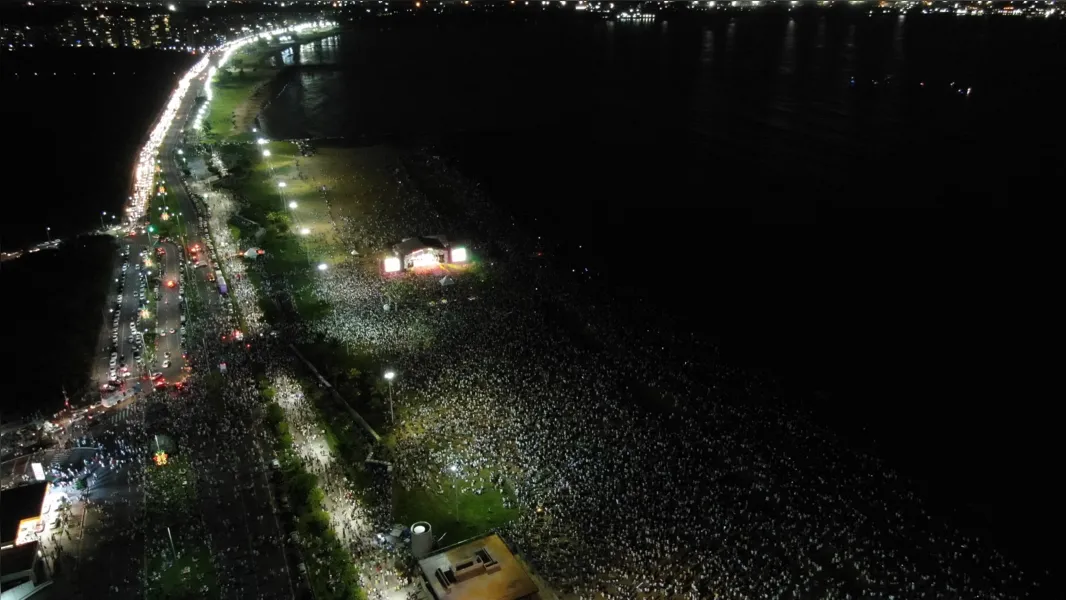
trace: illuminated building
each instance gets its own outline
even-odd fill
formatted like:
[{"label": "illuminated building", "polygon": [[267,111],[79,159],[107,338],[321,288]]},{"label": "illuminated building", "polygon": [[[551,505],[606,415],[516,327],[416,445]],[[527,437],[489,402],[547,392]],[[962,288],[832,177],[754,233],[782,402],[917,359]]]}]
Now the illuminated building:
[{"label": "illuminated building", "polygon": [[531,600],[539,598],[539,589],[526,570],[498,534],[491,535],[458,543],[419,560],[418,564],[424,585],[434,600]]},{"label": "illuminated building", "polygon": [[49,482],[36,483],[6,490],[0,492],[0,506],[3,510],[0,514],[0,548],[5,549],[36,541],[37,535],[43,531],[45,525],[42,516],[45,499],[50,488]]},{"label": "illuminated building", "polygon": [[0,584],[5,598],[10,592],[13,597],[24,597],[28,595],[19,592],[27,592],[31,591],[46,579],[45,574],[41,569],[37,568],[41,554],[39,542],[35,541],[28,543],[0,550]]}]

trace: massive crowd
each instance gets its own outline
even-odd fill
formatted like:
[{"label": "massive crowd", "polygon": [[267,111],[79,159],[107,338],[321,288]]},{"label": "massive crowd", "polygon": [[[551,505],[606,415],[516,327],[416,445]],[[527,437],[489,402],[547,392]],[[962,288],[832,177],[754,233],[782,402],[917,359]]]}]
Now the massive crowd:
[{"label": "massive crowd", "polygon": [[[927,512],[914,488],[873,457],[850,451],[830,433],[780,405],[771,382],[717,362],[713,353],[678,359],[682,341],[639,325],[613,307],[586,303],[571,282],[557,278],[480,196],[426,152],[418,160],[419,177],[448,178],[458,203],[447,217],[426,207],[403,163],[375,175],[379,194],[392,200],[361,215],[330,206],[313,217],[329,222],[346,248],[364,248],[388,239],[459,229],[485,236],[510,236],[491,259],[454,276],[454,285],[440,285],[440,274],[388,281],[357,260],[333,265],[314,280],[314,292],[332,308],[313,322],[291,323],[272,336],[258,307],[259,293],[284,297],[286,282],[265,279],[261,290],[235,275],[256,267],[238,260],[225,223],[237,206],[224,196],[207,192],[217,256],[232,276],[231,291],[247,322],[248,345],[221,342],[215,333],[234,328],[234,317],[224,310],[212,311],[190,322],[191,362],[200,382],[171,399],[167,429],[188,452],[201,503],[188,529],[206,539],[223,593],[239,589],[258,598],[288,597],[290,574],[284,553],[287,526],[276,521],[266,480],[262,404],[250,365],[265,366],[301,458],[320,481],[334,530],[351,552],[371,597],[384,597],[410,585],[377,535],[392,521],[389,492],[394,484],[442,493],[456,479],[464,494],[496,487],[520,515],[500,528],[505,537],[558,592],[584,598],[1014,598],[1032,594],[1035,585],[1006,557]],[[395,369],[396,432],[391,473],[376,473],[375,494],[357,489],[326,444],[313,408],[289,373],[293,359],[286,345],[323,336],[372,351]],[[149,456],[147,431],[134,428],[109,442],[120,460]],[[175,550],[160,537],[151,537],[145,555],[173,561]],[[206,377],[217,377],[221,360],[229,367],[212,388]],[[162,575],[146,571],[140,585],[149,585]]]},{"label": "massive crowd", "polygon": [[503,527],[506,535],[559,590],[583,597],[633,598],[641,594],[664,597],[721,598],[1003,598],[1024,596],[1033,584],[1003,555],[927,513],[913,487],[872,456],[850,451],[833,435],[779,404],[772,382],[717,362],[714,354],[678,359],[682,341],[644,327],[617,307],[587,304],[576,289],[534,259],[533,244],[520,241],[509,221],[489,211],[475,187],[464,187],[428,151],[417,159],[421,175],[450,179],[458,208],[445,217],[412,188],[403,163],[375,175],[389,201],[354,215],[330,207],[326,214],[346,247],[362,248],[417,234],[466,230],[509,243],[473,277],[457,277],[457,285],[439,285],[440,272],[399,288],[357,262],[334,266],[319,278],[316,291],[334,310],[298,334],[323,335],[384,356],[397,371],[396,396],[400,420],[393,475],[404,485],[437,488],[452,465],[462,474],[464,491],[496,485],[519,504],[521,517]]}]

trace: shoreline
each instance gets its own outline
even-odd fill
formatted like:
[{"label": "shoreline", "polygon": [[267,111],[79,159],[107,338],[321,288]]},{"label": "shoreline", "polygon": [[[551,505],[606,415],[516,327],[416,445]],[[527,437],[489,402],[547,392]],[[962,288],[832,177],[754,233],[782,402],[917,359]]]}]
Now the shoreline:
[{"label": "shoreline", "polygon": [[[271,76],[255,81],[242,100],[237,102],[231,115],[227,115],[231,120],[233,132],[223,135],[221,141],[247,141],[240,138],[256,133],[251,129],[261,130],[258,124],[262,112],[284,88],[278,89],[278,85],[300,69],[313,65],[303,65],[295,64],[278,67],[267,66],[275,71]],[[242,50],[242,54],[235,54],[233,59],[249,60],[258,68],[268,61],[270,57],[281,52],[344,33],[344,28],[331,31],[308,35],[305,38],[257,49],[250,47]],[[213,107],[204,122],[208,122],[217,115],[212,114],[218,107]],[[231,63],[228,70],[234,69]],[[243,63],[238,69],[243,70]]]}]

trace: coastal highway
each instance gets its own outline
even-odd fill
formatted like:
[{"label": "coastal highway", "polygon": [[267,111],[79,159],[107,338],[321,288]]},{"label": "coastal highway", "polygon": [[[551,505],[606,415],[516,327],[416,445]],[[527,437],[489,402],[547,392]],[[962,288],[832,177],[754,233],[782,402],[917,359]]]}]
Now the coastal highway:
[{"label": "coastal highway", "polygon": [[[119,316],[118,331],[118,339],[115,344],[117,353],[121,356],[125,356],[126,363],[136,376],[140,370],[133,357],[133,353],[140,343],[131,333],[130,324],[137,323],[139,309],[140,273],[136,267],[140,260],[138,255],[145,247],[144,235],[135,237],[120,237],[117,241],[119,252],[114,261],[113,280],[107,303],[107,310],[116,310]],[[98,386],[107,382],[109,378],[109,361],[112,338],[114,312],[108,312],[103,327],[102,344],[100,348],[100,358],[96,362],[93,377]],[[122,282],[121,302],[118,299],[117,285]],[[124,261],[128,261],[127,271],[123,272],[121,267]],[[129,255],[124,258],[121,254],[129,246]]]},{"label": "coastal highway", "polygon": [[[223,584],[231,591],[225,597],[250,598],[294,598],[292,582],[283,544],[272,540],[280,539],[283,532],[274,514],[275,504],[266,475],[261,418],[246,411],[244,402],[234,402],[233,395],[247,391],[230,389],[222,393],[214,392],[202,401],[207,412],[199,412],[192,418],[179,420],[179,427],[185,427],[190,452],[203,478],[211,484],[203,486],[202,513],[205,524],[212,533],[212,551],[221,566]],[[196,269],[186,260],[183,288],[186,297],[195,301],[196,312],[188,315],[189,337],[186,342],[191,359],[205,369],[216,370],[219,360],[229,360],[228,354],[242,351],[238,346],[221,344],[219,336],[228,328],[224,302],[213,282],[206,280],[207,272],[214,270],[215,257],[207,254],[208,232],[200,229],[197,209],[182,181],[180,159],[177,150],[182,149],[185,127],[194,110],[197,91],[204,84],[198,79],[189,89],[160,148],[163,177],[178,202],[178,209],[184,216],[186,249],[198,244],[204,250],[200,262],[209,261],[209,268]],[[223,440],[204,427],[205,423],[228,426],[228,433]],[[195,385],[203,385],[204,372],[193,374],[200,379]]]},{"label": "coastal highway", "polygon": [[[183,278],[181,274],[179,248],[174,243],[164,242],[162,246],[165,252],[160,261],[161,271],[159,291],[159,300],[156,306],[158,332],[156,340],[155,361],[151,368],[155,372],[161,372],[167,382],[176,382],[182,379],[184,362],[182,357],[181,330],[181,292],[183,288]],[[167,352],[171,363],[169,367],[162,366],[167,359]]]}]

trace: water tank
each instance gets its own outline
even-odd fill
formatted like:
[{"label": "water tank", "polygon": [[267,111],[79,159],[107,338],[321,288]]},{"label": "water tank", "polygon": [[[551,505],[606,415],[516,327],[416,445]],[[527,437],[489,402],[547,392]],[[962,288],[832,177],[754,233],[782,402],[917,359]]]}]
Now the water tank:
[{"label": "water tank", "polygon": [[434,543],[434,539],[431,526],[428,522],[417,522],[411,526],[411,548],[413,556],[417,559],[421,559],[427,555],[432,551]]}]

